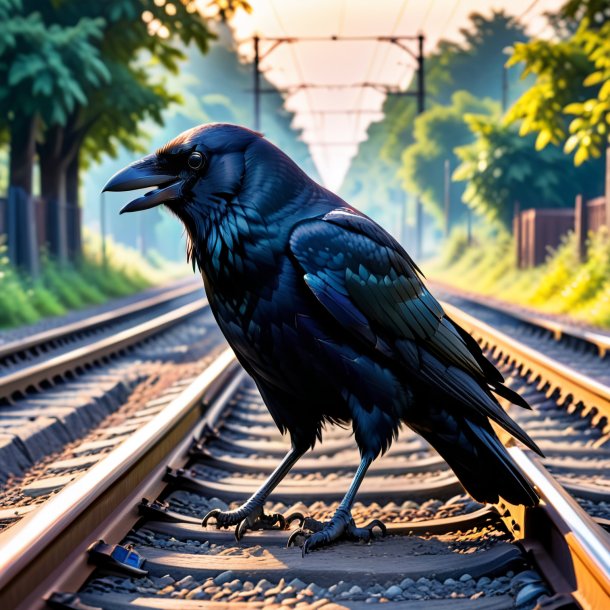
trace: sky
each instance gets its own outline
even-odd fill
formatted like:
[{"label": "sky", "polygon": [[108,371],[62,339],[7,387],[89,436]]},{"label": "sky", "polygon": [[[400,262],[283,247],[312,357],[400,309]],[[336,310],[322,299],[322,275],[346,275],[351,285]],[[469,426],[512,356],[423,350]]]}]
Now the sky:
[{"label": "sky", "polygon": [[[273,48],[274,42],[264,38],[314,37],[318,38],[343,37],[415,36],[421,32],[425,37],[425,51],[433,50],[440,39],[460,40],[459,30],[468,24],[468,15],[474,12],[487,14],[496,9],[503,9],[509,14],[521,16],[531,35],[544,36],[548,31],[543,13],[556,10],[564,0],[249,0],[253,10],[251,14],[239,11],[232,23],[240,54],[250,60],[253,55],[252,36],[258,34],[261,38],[260,51],[263,58],[260,67],[269,81],[285,92],[286,107],[295,113],[294,127],[303,129],[303,140],[307,142],[324,185],[333,190],[339,189],[360,142],[366,138],[366,130],[371,122],[383,118],[380,112],[385,96],[384,92],[372,87],[325,88],[320,85],[351,85],[364,82],[405,88],[413,77],[416,63],[409,53],[395,44],[373,40],[347,41],[318,40],[279,44]],[[403,44],[416,52],[417,41],[405,40]],[[298,88],[303,82],[317,87]],[[264,120],[260,130],[265,131]]]}]

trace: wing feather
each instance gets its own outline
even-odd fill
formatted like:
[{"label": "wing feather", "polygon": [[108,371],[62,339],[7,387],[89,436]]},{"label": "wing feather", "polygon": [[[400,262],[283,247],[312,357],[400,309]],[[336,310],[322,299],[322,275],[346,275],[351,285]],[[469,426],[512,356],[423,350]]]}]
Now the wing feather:
[{"label": "wing feather", "polygon": [[474,409],[496,421],[529,446],[537,449],[519,427],[507,417],[491,393],[490,389],[505,397],[515,396],[514,403],[523,404],[523,400],[502,384],[502,376],[483,354],[479,345],[462,329],[446,316],[441,306],[424,285],[421,273],[405,251],[391,236],[365,216],[347,208],[333,211],[320,218],[303,221],[294,228],[290,241],[290,251],[303,273],[304,282],[327,312],[362,345],[392,359],[425,384],[448,393],[465,409]]}]

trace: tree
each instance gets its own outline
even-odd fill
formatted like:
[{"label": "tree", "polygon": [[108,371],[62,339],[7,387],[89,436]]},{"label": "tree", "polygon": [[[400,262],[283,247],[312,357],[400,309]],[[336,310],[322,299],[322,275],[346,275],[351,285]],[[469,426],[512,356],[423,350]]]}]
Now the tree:
[{"label": "tree", "polygon": [[[41,193],[47,201],[47,223],[51,253],[62,259],[66,257],[66,243],[73,256],[79,251],[78,237],[73,234],[66,239],[68,215],[72,221],[77,209],[79,171],[83,146],[96,158],[104,152],[115,154],[118,145],[136,148],[142,134],[139,125],[143,119],[162,120],[161,110],[180,98],[167,93],[161,78],[151,76],[150,65],[155,61],[167,72],[177,73],[180,60],[184,59],[183,46],[193,43],[204,53],[213,35],[198,12],[196,3],[185,0],[108,0],[102,3],[88,3],[75,0],[0,0],[0,20],[7,25],[6,35],[0,47],[0,81],[8,85],[0,88],[0,111],[6,104],[11,128],[11,184],[30,194],[36,140],[41,164]],[[222,19],[229,17],[237,7],[250,8],[245,0],[218,0],[217,11]]]},{"label": "tree", "polygon": [[[36,256],[33,246],[35,240],[31,205],[32,183],[36,140],[43,124],[51,126],[63,123],[76,106],[88,103],[84,85],[96,87],[109,78],[109,73],[101,59],[96,43],[102,38],[103,19],[82,18],[70,25],[46,24],[39,12],[29,11],[22,0],[0,0],[0,21],[3,25],[3,34],[0,40],[0,114],[9,132],[10,150],[9,177],[9,214],[13,217],[22,237],[18,243],[9,243],[9,247],[17,263],[34,269]],[[10,239],[17,241],[15,231]]]},{"label": "tree", "polygon": [[573,207],[575,197],[586,185],[600,180],[599,167],[576,168],[557,146],[551,145],[540,151],[535,149],[535,139],[533,135],[521,136],[515,127],[495,118],[469,115],[466,119],[476,139],[473,143],[455,149],[461,163],[454,173],[454,179],[467,182],[463,197],[464,202],[477,213],[506,228],[510,227],[515,202],[519,202],[522,208]]},{"label": "tree", "polygon": [[[610,107],[610,16],[608,3],[598,0],[583,2],[569,1],[558,14],[558,22],[564,24],[567,38],[559,41],[533,40],[527,43],[516,45],[509,65],[524,64],[524,75],[534,75],[535,81],[531,88],[522,95],[506,118],[509,122],[520,123],[520,133],[524,135],[531,133],[537,133],[536,145],[539,150],[550,144],[563,145],[565,153],[574,153],[574,163],[579,166],[586,161],[600,157],[609,143]],[[579,24],[574,32],[573,24]]]},{"label": "tree", "polygon": [[[490,17],[474,13],[470,16],[470,24],[460,32],[463,38],[462,42],[441,41],[436,50],[426,57],[426,106],[429,110],[438,104],[449,105],[456,90],[463,90],[478,98],[488,97],[499,101],[502,96],[502,84],[506,47],[516,40],[525,40],[526,36],[522,26],[511,17],[502,12],[494,12]],[[414,141],[414,122],[417,115],[414,99],[397,96],[388,96],[383,106],[384,120],[369,126],[367,140],[360,145],[358,153],[352,163],[341,190],[342,195],[350,201],[357,202],[365,209],[380,216],[388,202],[394,202],[404,205],[404,183],[401,173],[403,169],[402,154],[404,149],[412,145]],[[520,84],[515,70],[506,74],[512,95],[525,85]],[[442,188],[442,179],[439,184],[427,185],[431,189]],[[412,92],[416,89],[413,81],[407,91]]]},{"label": "tree", "polygon": [[[85,3],[67,0],[59,4],[48,0],[44,6],[43,16],[49,23],[59,20],[64,24],[93,15],[103,17],[103,38],[100,42],[99,52],[110,75],[108,82],[101,86],[92,86],[87,89],[88,103],[77,105],[63,123],[46,131],[39,147],[41,163],[41,188],[43,197],[48,201],[48,226],[55,228],[55,239],[50,240],[50,251],[62,259],[69,253],[76,257],[80,248],[77,235],[69,235],[69,240],[61,239],[69,218],[78,213],[78,185],[81,151],[86,146],[88,160],[97,158],[104,153],[116,154],[118,144],[136,150],[143,135],[139,125],[148,118],[160,123],[162,109],[179,100],[178,96],[168,94],[161,78],[152,76],[150,68],[153,58],[167,71],[175,73],[184,56],[178,45],[193,42],[205,53],[212,35],[192,3],[178,2],[154,2],[150,0],[109,0],[103,3]],[[152,61],[145,61],[144,52]],[[65,197],[70,191],[72,199]]]},{"label": "tree", "polygon": [[[474,136],[463,118],[467,114],[490,114],[499,110],[498,104],[489,99],[478,99],[466,91],[460,91],[453,94],[450,105],[436,105],[415,119],[414,130],[415,142],[404,150],[400,173],[407,191],[419,193],[425,209],[441,224],[445,219],[444,200],[445,196],[444,171],[445,161],[449,162],[451,168],[456,168],[458,159],[453,149],[472,142]],[[452,182],[450,186],[450,200],[460,202],[464,189],[463,185]],[[449,220],[450,224],[461,219],[463,207],[453,205]]]},{"label": "tree", "polygon": [[27,194],[31,193],[32,172],[35,140],[38,126],[42,120],[48,125],[62,124],[77,104],[86,104],[87,99],[83,89],[83,82],[97,87],[110,76],[94,43],[102,37],[103,19],[82,18],[70,26],[63,27],[57,24],[47,26],[38,12],[28,12],[21,0],[0,0],[0,20],[3,24],[3,35],[0,41],[0,114],[9,122],[11,155],[10,184],[23,189]]}]

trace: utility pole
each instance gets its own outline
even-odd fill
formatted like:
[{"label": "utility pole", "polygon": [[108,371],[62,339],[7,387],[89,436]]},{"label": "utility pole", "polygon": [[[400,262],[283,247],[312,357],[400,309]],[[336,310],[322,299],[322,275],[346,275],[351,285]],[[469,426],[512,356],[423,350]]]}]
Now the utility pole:
[{"label": "utility pole", "polygon": [[[418,115],[425,111],[425,86],[424,63],[424,37],[422,33],[417,36],[418,42],[417,65],[417,80],[418,84],[417,93],[417,105]],[[423,253],[423,219],[424,219],[422,202],[419,193],[416,196],[416,226],[415,253],[416,257],[421,257]]]},{"label": "utility pole", "polygon": [[106,236],[106,225],[105,202],[105,192],[100,193],[100,221],[101,243],[101,251],[102,265],[105,270],[107,267]]},{"label": "utility pole", "polygon": [[444,226],[445,238],[449,237],[450,229],[450,204],[451,206],[450,197],[450,160],[447,158],[444,162],[444,219],[445,221]]},{"label": "utility pole", "polygon": [[[416,36],[321,36],[299,37],[268,37],[262,38],[256,34],[253,38],[254,59],[253,64],[254,76],[254,129],[260,132],[261,126],[260,97],[262,93],[278,93],[283,92],[290,95],[304,89],[313,89],[320,88],[331,89],[335,88],[368,87],[385,93],[417,97],[417,114],[425,112],[425,70],[424,47],[425,36],[421,33]],[[379,83],[364,82],[347,85],[334,85],[303,83],[281,89],[269,88],[261,89],[260,82],[260,63],[278,47],[283,44],[292,44],[306,42],[321,41],[374,41],[394,44],[409,54],[416,61],[417,83],[417,91],[399,91],[397,87],[393,87]],[[418,195],[416,201],[415,254],[420,257],[422,253],[423,218],[423,207]],[[412,50],[404,41],[417,42],[417,53]],[[261,53],[260,46],[261,40],[272,44]],[[334,145],[343,145],[343,143],[338,143]]]},{"label": "utility pole", "polygon": [[260,72],[259,68],[260,58],[260,54],[259,47],[260,39],[258,35],[256,35],[253,40],[254,46],[254,62],[253,66],[254,72],[254,131],[260,131],[260,125],[261,121],[260,112]]},{"label": "utility pole", "polygon": [[502,105],[502,112],[505,113],[508,107],[508,69],[504,64],[502,67],[502,93],[501,97]]}]

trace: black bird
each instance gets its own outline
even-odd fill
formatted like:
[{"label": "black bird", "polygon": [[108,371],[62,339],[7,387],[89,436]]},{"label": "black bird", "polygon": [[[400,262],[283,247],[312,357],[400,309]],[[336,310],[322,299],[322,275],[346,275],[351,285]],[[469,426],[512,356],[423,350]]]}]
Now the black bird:
[{"label": "black bird", "polygon": [[479,502],[496,502],[499,496],[514,504],[535,505],[539,499],[529,482],[521,475],[490,425],[493,421],[534,451],[541,452],[523,430],[505,414],[494,394],[529,409],[524,399],[503,384],[501,373],[489,362],[470,335],[450,319],[424,285],[421,272],[401,245],[375,222],[308,177],[288,156],[256,132],[231,124],[209,124],[188,130],[154,153],[128,166],[110,179],[104,190],[121,191],[158,186],[125,206],[120,213],[147,209],[163,203],[184,223],[188,239],[187,256],[201,272],[211,310],[240,363],[253,378],[279,430],[290,434],[291,449],[266,483],[236,511],[212,511],[203,522],[214,516],[218,526],[236,525],[239,538],[247,528],[271,527],[281,516],[263,514],[263,502],[301,456],[320,439],[325,423],[351,424],[362,460],[350,487],[332,519],[304,542],[303,553],[344,536],[369,540],[371,529],[357,528],[350,514],[354,498],[371,462],[388,449],[403,423],[424,437],[450,465],[466,490]]}]

